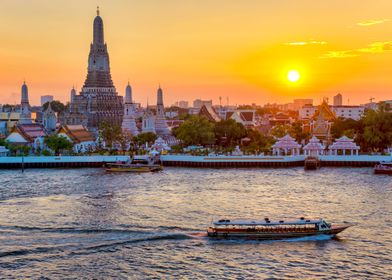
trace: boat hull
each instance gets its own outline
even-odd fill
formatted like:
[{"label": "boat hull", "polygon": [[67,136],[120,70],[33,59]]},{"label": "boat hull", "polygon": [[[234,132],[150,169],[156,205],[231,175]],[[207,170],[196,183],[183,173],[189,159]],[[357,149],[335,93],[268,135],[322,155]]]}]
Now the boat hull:
[{"label": "boat hull", "polygon": [[121,167],[120,166],[116,167],[112,167],[106,168],[106,171],[109,172],[132,172],[136,173],[153,172],[157,172],[162,170],[162,167],[160,166],[125,166]]},{"label": "boat hull", "polygon": [[351,226],[349,225],[347,226],[335,226],[328,230],[318,231],[320,230],[296,231],[291,231],[287,232],[283,231],[277,232],[246,231],[240,230],[242,231],[229,230],[209,228],[207,231],[207,236],[214,238],[226,238],[224,239],[232,238],[255,239],[259,240],[263,240],[295,238],[311,236],[324,235],[329,235],[334,236],[339,233]]},{"label": "boat hull", "polygon": [[374,172],[376,174],[385,174],[392,175],[392,169],[375,169]]}]

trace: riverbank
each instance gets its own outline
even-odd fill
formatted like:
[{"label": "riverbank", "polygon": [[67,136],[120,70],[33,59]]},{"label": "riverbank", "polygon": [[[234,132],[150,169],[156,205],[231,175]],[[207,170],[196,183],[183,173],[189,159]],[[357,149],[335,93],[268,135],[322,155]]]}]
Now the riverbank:
[{"label": "riverbank", "polygon": [[0,157],[0,169],[28,168],[46,168],[67,167],[71,168],[90,167],[102,167],[103,164],[108,163],[114,163],[118,161],[126,161],[130,158],[127,156],[53,156],[43,157],[30,156],[26,157]]},{"label": "riverbank", "polygon": [[[162,165],[167,166],[190,167],[200,168],[205,167],[209,168],[252,167],[265,167],[274,168],[285,167],[304,166],[305,156],[301,155],[297,156],[202,156],[180,155],[161,155],[161,161]],[[91,167],[100,167],[106,163],[112,163],[120,161],[128,161],[129,156],[104,156],[97,155],[93,156],[68,156],[46,157],[37,157],[33,156],[25,157],[0,157],[0,169],[25,168],[47,168],[66,167],[70,168]],[[392,160],[392,156],[366,155],[361,155],[357,156],[319,156],[321,166],[341,166],[364,167],[372,167],[377,163],[381,161],[388,161]],[[146,156],[136,156],[137,158]]]}]

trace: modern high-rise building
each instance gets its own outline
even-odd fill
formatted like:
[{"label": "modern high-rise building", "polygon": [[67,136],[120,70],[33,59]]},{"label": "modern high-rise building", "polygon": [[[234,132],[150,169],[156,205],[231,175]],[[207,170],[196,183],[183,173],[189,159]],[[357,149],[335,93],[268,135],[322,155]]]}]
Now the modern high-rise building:
[{"label": "modern high-rise building", "polygon": [[52,102],[54,99],[53,95],[45,95],[40,97],[41,105],[42,107],[45,103],[49,102]]},{"label": "modern high-rise building", "polygon": [[343,98],[341,94],[337,94],[337,95],[333,97],[333,106],[342,106],[343,104]]},{"label": "modern high-rise building", "polygon": [[200,109],[201,107],[206,106],[212,107],[212,100],[203,100],[197,99],[193,101],[193,107],[196,108]]},{"label": "modern high-rise building", "polygon": [[121,125],[123,116],[123,97],[119,96],[113,83],[110,71],[109,56],[106,44],[104,40],[104,32],[103,21],[99,14],[99,10],[97,10],[97,15],[94,20],[93,25],[93,41],[90,46],[90,52],[88,58],[88,70],[86,79],[80,93],[72,98],[69,111],[64,116],[63,124],[82,124],[92,129],[97,129],[103,121],[113,124]]}]

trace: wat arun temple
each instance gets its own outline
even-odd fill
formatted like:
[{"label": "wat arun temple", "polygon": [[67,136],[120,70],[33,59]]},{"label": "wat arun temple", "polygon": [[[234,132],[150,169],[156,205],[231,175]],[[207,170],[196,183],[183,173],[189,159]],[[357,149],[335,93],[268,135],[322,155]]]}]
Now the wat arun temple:
[{"label": "wat arun temple", "polygon": [[94,20],[93,27],[93,41],[90,46],[90,51],[88,59],[88,70],[86,79],[79,95],[77,95],[75,90],[72,91],[69,111],[64,114],[62,121],[65,124],[69,124],[74,125],[79,124],[83,125],[91,130],[97,130],[102,122],[107,122],[114,125],[121,125],[123,117],[123,97],[119,96],[113,83],[110,71],[109,55],[106,44],[104,40],[104,34],[103,21],[99,14],[99,10],[97,10],[97,15]]}]

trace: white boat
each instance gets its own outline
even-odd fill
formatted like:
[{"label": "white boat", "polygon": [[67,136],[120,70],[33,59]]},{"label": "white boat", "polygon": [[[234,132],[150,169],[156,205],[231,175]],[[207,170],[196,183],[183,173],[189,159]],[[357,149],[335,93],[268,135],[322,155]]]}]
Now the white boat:
[{"label": "white boat", "polygon": [[213,222],[207,231],[208,237],[225,238],[236,238],[259,239],[281,239],[299,237],[318,235],[330,235],[334,236],[351,226],[351,224],[344,224],[340,225],[327,223],[324,219],[306,219],[302,216],[300,219],[288,221],[281,220],[277,221],[272,221],[267,218],[263,220],[233,220],[223,219]]}]

